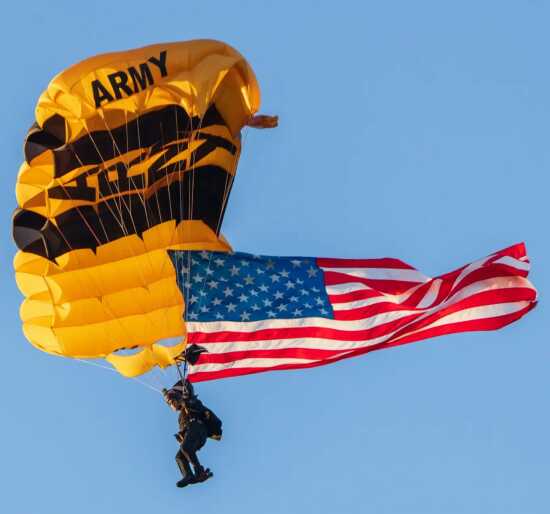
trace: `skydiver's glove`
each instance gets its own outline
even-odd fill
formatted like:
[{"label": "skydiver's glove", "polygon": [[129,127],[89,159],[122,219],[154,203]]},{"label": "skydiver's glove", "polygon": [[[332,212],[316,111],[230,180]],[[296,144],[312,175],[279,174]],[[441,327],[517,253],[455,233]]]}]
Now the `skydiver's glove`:
[{"label": "skydiver's glove", "polygon": [[183,441],[183,436],[181,432],[177,432],[179,433],[174,434],[174,436],[178,442],[179,443],[181,444]]}]

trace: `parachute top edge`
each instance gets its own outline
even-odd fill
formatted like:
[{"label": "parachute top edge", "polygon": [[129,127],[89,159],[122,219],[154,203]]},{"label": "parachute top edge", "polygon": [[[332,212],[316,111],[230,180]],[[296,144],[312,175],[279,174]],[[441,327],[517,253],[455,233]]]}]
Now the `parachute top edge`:
[{"label": "parachute top edge", "polygon": [[213,39],[192,39],[194,40],[175,41],[160,43],[155,43],[139,47],[102,53],[89,57],[83,59],[70,65],[55,75],[51,80],[49,84],[50,85],[63,78],[66,83],[71,83],[68,79],[73,73],[77,72],[81,74],[81,70],[76,70],[84,65],[91,70],[112,64],[121,60],[131,61],[133,57],[137,58],[143,54],[162,49],[173,49],[185,45],[190,46],[205,44],[211,44],[213,49],[216,45],[219,49],[227,50],[229,54],[240,58],[246,60],[235,48],[225,42]]},{"label": "parachute top edge", "polygon": [[259,111],[261,99],[259,86],[253,70],[242,54],[224,42],[208,39],[197,39],[188,41],[159,43],[129,50],[104,53],[87,58],[72,65],[55,75],[38,99],[34,115],[40,129],[52,115],[58,114],[68,121],[77,124],[108,111],[119,109],[133,111],[171,103],[179,94],[188,105],[197,90],[197,105],[201,114],[226,77],[231,77],[228,88],[234,98],[221,109],[232,109],[234,119],[230,124],[233,133],[246,124],[246,119]]}]

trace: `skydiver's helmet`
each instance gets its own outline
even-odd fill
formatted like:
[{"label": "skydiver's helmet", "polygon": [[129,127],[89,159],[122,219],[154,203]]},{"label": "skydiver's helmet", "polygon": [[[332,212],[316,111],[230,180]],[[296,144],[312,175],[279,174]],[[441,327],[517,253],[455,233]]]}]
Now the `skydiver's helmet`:
[{"label": "skydiver's helmet", "polygon": [[180,380],[168,391],[168,393],[172,392],[173,395],[179,395],[180,399],[184,401],[190,400],[196,398],[196,397],[192,383],[186,379],[184,381]]}]

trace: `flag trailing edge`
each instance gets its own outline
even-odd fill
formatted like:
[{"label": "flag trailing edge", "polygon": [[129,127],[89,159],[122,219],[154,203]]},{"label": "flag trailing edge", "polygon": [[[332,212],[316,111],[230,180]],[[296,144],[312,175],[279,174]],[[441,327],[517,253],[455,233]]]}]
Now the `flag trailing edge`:
[{"label": "flag trailing edge", "polygon": [[519,243],[438,277],[430,278],[399,259],[346,259],[261,256],[238,252],[233,253],[186,251],[169,251],[175,268],[178,284],[186,303],[185,315],[189,344],[198,344],[208,349],[190,369],[189,378],[195,382],[281,369],[293,369],[317,366],[381,349],[452,333],[498,329],[520,318],[536,305],[537,291],[527,279],[530,266],[524,243]]}]

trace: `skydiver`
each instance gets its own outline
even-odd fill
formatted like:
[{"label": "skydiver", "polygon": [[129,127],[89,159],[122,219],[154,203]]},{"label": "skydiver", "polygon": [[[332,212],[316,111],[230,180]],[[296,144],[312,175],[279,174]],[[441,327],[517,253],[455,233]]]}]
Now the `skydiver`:
[{"label": "skydiver", "polygon": [[195,394],[191,383],[187,379],[178,381],[170,390],[162,390],[166,403],[175,411],[179,411],[178,421],[179,425],[179,431],[175,436],[181,447],[176,455],[176,462],[182,474],[182,479],[177,482],[177,487],[184,487],[191,484],[205,481],[214,475],[209,469],[202,466],[196,454],[204,445],[208,437],[218,440],[222,437],[221,422],[211,410],[205,407]]}]

